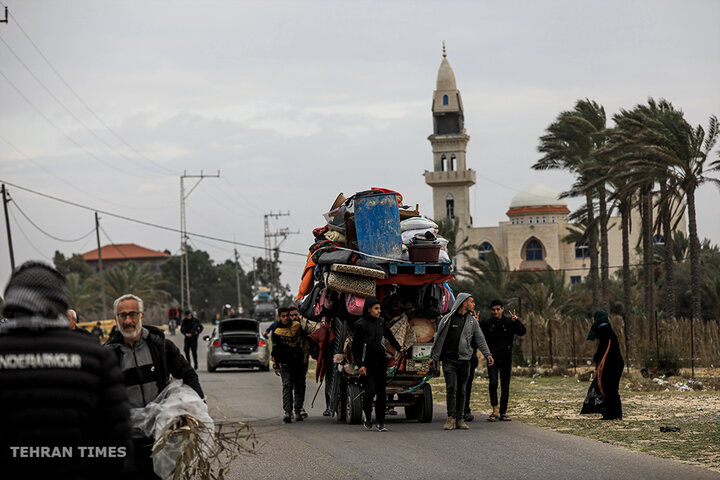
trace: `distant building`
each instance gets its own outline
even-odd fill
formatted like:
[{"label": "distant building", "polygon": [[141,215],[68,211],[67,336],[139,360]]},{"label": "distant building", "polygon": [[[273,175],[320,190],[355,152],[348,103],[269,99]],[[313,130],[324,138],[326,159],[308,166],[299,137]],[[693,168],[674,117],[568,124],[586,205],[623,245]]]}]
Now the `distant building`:
[{"label": "distant building", "polygon": [[[120,263],[131,261],[139,263],[147,263],[151,265],[151,270],[157,271],[161,265],[171,257],[170,253],[152,250],[132,243],[128,244],[114,244],[106,245],[101,247],[101,252],[103,268],[108,268]],[[98,250],[96,249],[82,254],[83,259],[92,267],[94,271],[98,271]]]},{"label": "distant building", "polygon": [[[496,226],[474,227],[470,211],[470,187],[475,184],[475,171],[466,167],[466,147],[470,137],[465,131],[463,107],[455,76],[443,50],[443,58],[438,73],[437,86],[433,96],[432,109],[434,132],[428,138],[432,146],[433,156],[433,170],[424,173],[426,183],[433,189],[433,219],[438,220],[449,218],[457,220],[459,240],[466,236],[468,243],[481,246],[476,254],[480,259],[492,251],[509,264],[509,269],[529,271],[547,269],[564,270],[568,283],[580,283],[589,272],[589,250],[586,244],[567,243],[564,239],[571,231],[572,224],[568,222],[569,209],[565,201],[560,199],[558,192],[538,183],[521,191],[512,198],[506,213],[508,220],[499,222]],[[614,216],[609,219],[608,241],[610,273],[622,267],[622,246],[621,217]],[[639,264],[643,260],[637,249],[641,222],[638,209],[632,211],[630,243],[630,264]],[[683,216],[676,229],[685,232],[684,209]],[[456,258],[458,268],[463,268],[463,258]],[[656,235],[656,243],[663,239]]]}]

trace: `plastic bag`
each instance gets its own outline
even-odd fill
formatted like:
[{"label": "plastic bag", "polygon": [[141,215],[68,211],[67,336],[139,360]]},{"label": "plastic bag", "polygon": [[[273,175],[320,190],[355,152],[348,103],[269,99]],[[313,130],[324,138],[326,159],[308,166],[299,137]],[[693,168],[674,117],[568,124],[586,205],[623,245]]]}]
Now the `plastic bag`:
[{"label": "plastic bag", "polygon": [[605,409],[605,398],[600,392],[597,383],[597,376],[592,382],[589,388],[580,413],[582,414],[603,413]]},{"label": "plastic bag", "polygon": [[[174,380],[161,391],[154,401],[141,408],[131,409],[131,424],[143,431],[146,436],[153,438],[157,441],[167,429],[171,427],[181,416],[190,416],[202,423],[205,427],[203,441],[205,445],[211,445],[214,437],[214,423],[208,412],[207,405],[191,387],[183,384],[182,380]],[[176,460],[182,449],[181,436],[175,436],[170,438],[166,446],[153,457],[154,472],[164,479],[170,478],[175,467]]]}]

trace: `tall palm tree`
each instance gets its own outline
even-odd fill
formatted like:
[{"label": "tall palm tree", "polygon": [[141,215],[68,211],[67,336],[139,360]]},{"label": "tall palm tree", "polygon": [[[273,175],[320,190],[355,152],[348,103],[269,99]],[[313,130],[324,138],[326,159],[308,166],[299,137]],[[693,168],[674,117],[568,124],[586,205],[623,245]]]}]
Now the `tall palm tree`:
[{"label": "tall palm tree", "polygon": [[457,274],[462,278],[468,280],[476,284],[481,291],[485,294],[484,297],[501,299],[507,302],[512,295],[511,288],[511,283],[509,273],[509,264],[493,251],[485,253],[485,259],[473,258],[469,258],[467,268]]},{"label": "tall palm tree", "polygon": [[66,275],[65,291],[68,297],[68,302],[69,306],[81,314],[95,316],[102,305],[102,301],[98,286],[98,282],[96,278],[90,277],[83,279],[80,273],[73,272]]},{"label": "tall palm tree", "polygon": [[598,277],[598,234],[595,219],[595,210],[594,197],[599,196],[601,223],[607,226],[608,216],[604,185],[589,186],[592,179],[588,170],[602,160],[597,154],[605,142],[606,117],[604,108],[595,102],[586,99],[577,101],[573,110],[561,112],[556,119],[547,129],[547,133],[540,138],[539,152],[545,155],[531,167],[538,170],[551,169],[563,169],[575,174],[578,179],[568,196],[585,195],[588,231],[587,237],[590,256],[589,281],[593,297],[593,309],[607,304],[609,279],[607,273],[608,262],[607,249],[607,230],[601,236],[601,247],[604,251],[603,258],[605,272],[602,286]]},{"label": "tall palm tree", "polygon": [[149,264],[142,264],[134,262],[124,262],[116,265],[104,272],[105,282],[105,291],[108,299],[112,300],[126,294],[131,293],[138,296],[143,299],[146,305],[168,301],[170,297],[169,293],[163,289],[163,280],[159,273],[151,272]]}]

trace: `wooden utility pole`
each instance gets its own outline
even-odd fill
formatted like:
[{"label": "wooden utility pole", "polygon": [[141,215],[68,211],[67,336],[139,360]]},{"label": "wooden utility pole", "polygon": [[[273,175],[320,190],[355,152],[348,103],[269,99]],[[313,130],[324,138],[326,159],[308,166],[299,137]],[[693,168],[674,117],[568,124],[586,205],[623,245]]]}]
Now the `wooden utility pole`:
[{"label": "wooden utility pole", "polygon": [[235,267],[236,275],[237,303],[238,309],[242,308],[241,294],[240,285],[240,269],[238,261],[239,261],[239,256],[236,247],[234,250]]},{"label": "wooden utility pole", "polygon": [[8,213],[7,205],[10,201],[7,195],[5,184],[2,184],[1,190],[2,196],[6,227],[7,234],[10,259],[11,268],[14,272],[15,267],[15,263],[13,246]]},{"label": "wooden utility pole", "polygon": [[96,238],[97,243],[98,259],[98,265],[100,281],[101,302],[102,304],[103,320],[108,319],[107,313],[105,293],[104,286],[104,278],[103,269],[101,248],[99,230],[99,219],[98,214],[99,213],[95,212]]}]

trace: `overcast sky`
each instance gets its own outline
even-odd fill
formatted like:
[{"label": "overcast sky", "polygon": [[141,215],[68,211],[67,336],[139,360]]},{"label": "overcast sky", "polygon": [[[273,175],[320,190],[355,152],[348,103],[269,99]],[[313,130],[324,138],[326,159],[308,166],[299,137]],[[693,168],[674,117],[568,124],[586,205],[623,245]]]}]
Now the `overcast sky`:
[{"label": "overcast sky", "polygon": [[[312,240],[311,229],[324,224],[322,216],[340,191],[350,194],[376,185],[401,191],[409,205],[420,204],[422,214],[432,216],[431,189],[424,184],[423,171],[433,167],[428,135],[432,132],[431,102],[444,39],[465,107],[469,167],[478,172],[471,195],[474,226],[490,226],[502,220],[514,194],[537,182],[562,192],[573,179],[563,172],[535,172],[529,168],[538,158],[538,138],[559,113],[586,97],[603,104],[609,116],[653,97],[669,99],[693,125],[706,125],[710,114],[720,114],[720,2],[714,1],[436,1],[317,1],[64,1],[0,0],[10,8],[10,22],[0,24],[0,180],[87,206],[173,228],[180,227],[180,173],[220,172],[221,178],[204,179],[187,199],[188,231],[263,246],[263,213],[289,211],[292,216],[271,220],[271,229],[299,230],[281,248],[304,254]],[[16,264],[29,259],[51,259],[55,250],[68,254],[95,249],[94,234],[75,242],[60,242],[35,229],[18,208],[48,234],[69,241],[93,230],[94,213],[8,186]],[[136,243],[157,250],[179,251],[180,235],[101,214],[102,243]],[[697,194],[699,235],[720,243],[720,192],[707,185]],[[220,262],[232,256],[232,246],[194,237],[191,243]],[[284,279],[295,291],[305,258],[283,254]],[[4,286],[10,273],[7,238],[3,231],[0,237],[0,278]],[[261,251],[239,246],[245,270]]]}]

